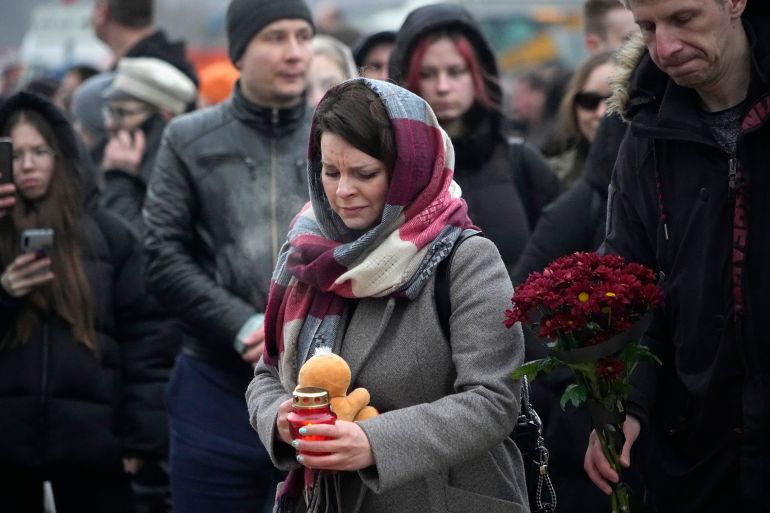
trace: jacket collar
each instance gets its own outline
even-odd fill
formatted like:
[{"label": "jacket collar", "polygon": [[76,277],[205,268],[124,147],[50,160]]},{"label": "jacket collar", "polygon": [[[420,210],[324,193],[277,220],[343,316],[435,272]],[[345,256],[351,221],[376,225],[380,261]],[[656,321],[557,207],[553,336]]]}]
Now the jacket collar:
[{"label": "jacket collar", "polygon": [[274,137],[281,137],[295,131],[304,121],[308,111],[304,97],[296,106],[284,109],[280,109],[258,105],[247,99],[242,93],[239,79],[231,98],[230,108],[234,116],[240,121],[264,135]]}]

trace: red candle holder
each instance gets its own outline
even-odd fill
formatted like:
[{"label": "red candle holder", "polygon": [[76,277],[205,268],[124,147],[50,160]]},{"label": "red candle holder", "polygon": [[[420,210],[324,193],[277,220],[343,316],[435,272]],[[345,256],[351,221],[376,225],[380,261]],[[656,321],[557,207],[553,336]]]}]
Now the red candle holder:
[{"label": "red candle holder", "polygon": [[[294,389],[292,411],[287,415],[292,439],[304,441],[317,441],[330,439],[328,437],[313,435],[301,435],[298,430],[302,427],[317,424],[335,425],[336,415],[331,411],[328,392],[323,389],[315,387],[304,387]],[[330,453],[324,453],[304,451],[300,448],[299,453],[303,455],[318,456],[328,455]]]}]

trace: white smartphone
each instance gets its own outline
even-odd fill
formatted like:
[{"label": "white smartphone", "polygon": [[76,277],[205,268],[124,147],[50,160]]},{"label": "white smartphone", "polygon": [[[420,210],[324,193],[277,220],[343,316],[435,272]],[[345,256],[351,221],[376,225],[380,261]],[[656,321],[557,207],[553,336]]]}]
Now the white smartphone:
[{"label": "white smartphone", "polygon": [[54,237],[54,231],[49,228],[44,228],[42,229],[27,229],[22,232],[21,239],[21,251],[24,253],[34,252],[37,254],[37,258],[42,258],[48,255],[53,245]]}]

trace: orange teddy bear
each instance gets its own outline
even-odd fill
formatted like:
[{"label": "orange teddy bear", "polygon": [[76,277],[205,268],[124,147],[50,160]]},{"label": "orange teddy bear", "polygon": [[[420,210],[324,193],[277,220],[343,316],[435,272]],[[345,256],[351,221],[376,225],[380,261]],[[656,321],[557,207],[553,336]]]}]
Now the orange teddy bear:
[{"label": "orange teddy bear", "polygon": [[347,395],[347,391],[351,380],[351,370],[343,358],[329,351],[329,352],[318,353],[306,361],[299,371],[297,388],[304,387],[316,387],[324,389],[329,393],[331,410],[336,414],[338,419],[349,421],[360,421],[380,414],[374,407],[368,405],[370,400],[370,393],[364,388],[357,388]]}]

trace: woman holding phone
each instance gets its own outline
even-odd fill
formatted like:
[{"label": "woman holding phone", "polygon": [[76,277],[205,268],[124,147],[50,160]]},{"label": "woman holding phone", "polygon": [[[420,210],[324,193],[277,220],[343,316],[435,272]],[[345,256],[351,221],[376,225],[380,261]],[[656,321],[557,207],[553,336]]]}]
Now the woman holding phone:
[{"label": "woman holding phone", "polygon": [[[157,424],[158,410],[150,405],[149,384],[154,380],[147,364],[149,355],[158,354],[149,335],[159,328],[144,290],[138,247],[127,226],[96,206],[94,187],[81,179],[91,175],[83,163],[81,146],[64,115],[46,100],[31,93],[18,93],[0,106],[0,135],[12,138],[15,200],[0,219],[0,457],[0,503],[11,512],[42,511],[43,481],[51,481],[57,512],[133,512],[130,477],[140,467],[142,459],[162,445],[163,427]],[[23,243],[35,244],[29,229],[51,229],[54,242],[38,251],[23,252]]]}]

